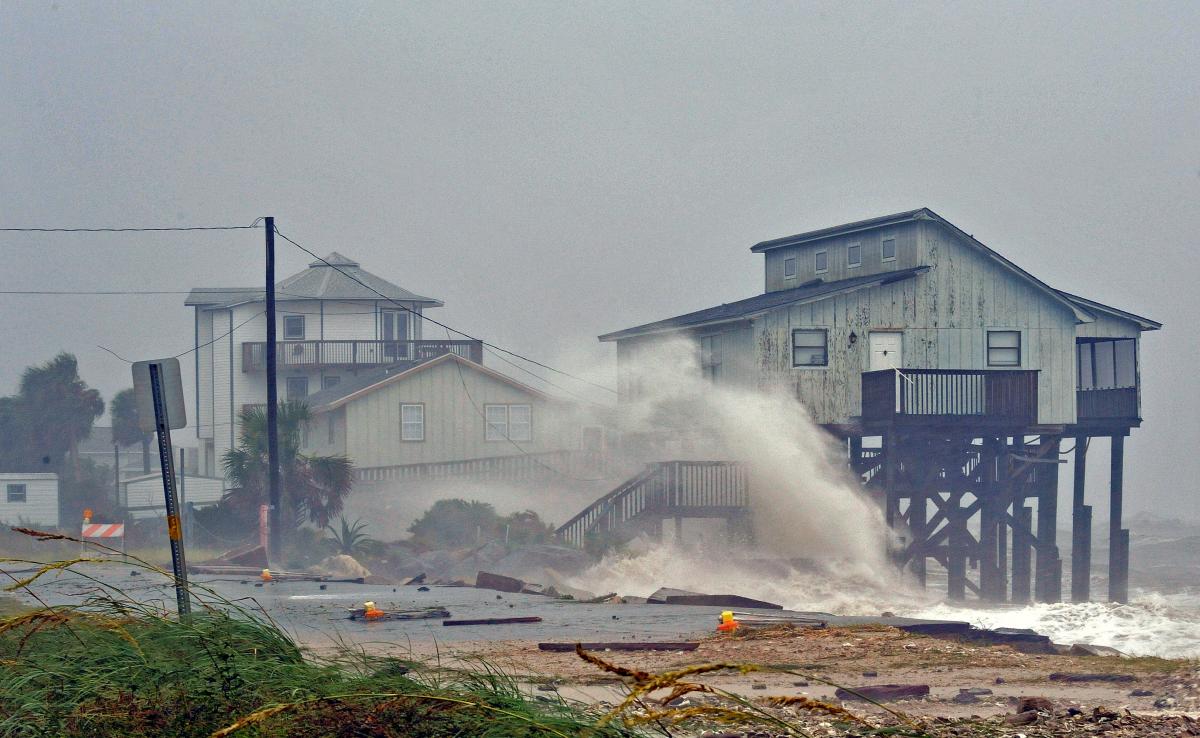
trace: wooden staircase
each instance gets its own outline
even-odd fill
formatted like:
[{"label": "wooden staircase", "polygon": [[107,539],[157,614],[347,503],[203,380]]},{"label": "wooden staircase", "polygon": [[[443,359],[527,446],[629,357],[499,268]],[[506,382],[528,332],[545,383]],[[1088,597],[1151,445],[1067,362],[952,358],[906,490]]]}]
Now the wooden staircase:
[{"label": "wooden staircase", "polygon": [[742,518],[748,514],[748,474],[741,463],[722,461],[662,461],[648,464],[644,470],[586,508],[557,529],[556,533],[563,541],[582,548],[591,536],[606,539],[611,536],[643,530],[661,533],[661,522],[668,518]]}]

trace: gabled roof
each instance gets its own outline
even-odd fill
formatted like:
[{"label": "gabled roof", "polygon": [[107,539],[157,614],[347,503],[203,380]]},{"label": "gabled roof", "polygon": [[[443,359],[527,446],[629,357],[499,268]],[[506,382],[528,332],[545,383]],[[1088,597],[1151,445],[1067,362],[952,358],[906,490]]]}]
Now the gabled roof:
[{"label": "gabled roof", "polygon": [[[359,263],[337,252],[333,252],[326,257],[309,263],[308,268],[281,281],[276,284],[276,297],[283,300],[365,300],[370,301],[387,299],[436,307],[444,304],[433,298],[421,296],[362,269]],[[264,290],[255,288],[194,288],[185,300],[185,305],[223,308],[264,300]]]},{"label": "gabled roof", "polygon": [[1094,316],[1079,303],[1070,299],[1032,275],[928,208],[922,208],[840,225],[761,242],[750,248],[752,252],[759,253],[849,233],[880,229],[906,222],[925,220],[936,222],[952,231],[973,247],[1005,269],[1026,280],[1053,300],[1073,312],[1078,322],[1093,322]]},{"label": "gabled roof", "polygon": [[599,336],[600,341],[613,341],[640,335],[694,328],[744,320],[780,306],[815,302],[858,290],[910,279],[929,270],[926,265],[889,272],[862,276],[831,282],[816,281],[793,289],[770,292],[761,295]]},{"label": "gabled roof", "polygon": [[1137,324],[1140,331],[1159,330],[1163,325],[1156,321],[1085,298],[1060,290],[1056,290],[1061,295],[1094,313],[1101,313]]},{"label": "gabled roof", "polygon": [[428,361],[403,365],[394,365],[362,375],[353,380],[339,383],[333,387],[310,395],[306,400],[312,412],[327,412],[389,385],[403,380],[434,367],[453,362],[462,370],[474,371],[506,384],[529,395],[542,399],[554,399],[540,391],[484,366],[453,354],[448,353]]}]

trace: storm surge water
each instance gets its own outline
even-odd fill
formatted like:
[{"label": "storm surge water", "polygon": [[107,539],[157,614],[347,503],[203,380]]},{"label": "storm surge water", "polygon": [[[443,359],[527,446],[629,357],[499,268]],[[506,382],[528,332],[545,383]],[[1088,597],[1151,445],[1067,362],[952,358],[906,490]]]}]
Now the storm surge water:
[{"label": "storm surge water", "polygon": [[581,589],[645,597],[661,586],[707,593],[730,593],[777,603],[788,609],[850,615],[878,615],[885,612],[920,618],[964,620],[981,627],[1031,628],[1061,644],[1084,643],[1111,646],[1133,656],[1200,658],[1200,597],[1173,597],[1141,592],[1129,606],[1100,603],[973,607],[945,603],[941,593],[923,589],[889,562],[888,551],[893,544],[879,506],[864,495],[860,482],[847,468],[845,449],[815,423],[789,386],[750,388],[704,378],[694,344],[679,342],[627,357],[622,364],[622,384],[639,390],[620,413],[627,462],[638,463],[671,459],[738,460],[749,468],[755,544],[732,544],[716,536],[699,539],[686,533],[681,541],[638,538],[570,581]]}]

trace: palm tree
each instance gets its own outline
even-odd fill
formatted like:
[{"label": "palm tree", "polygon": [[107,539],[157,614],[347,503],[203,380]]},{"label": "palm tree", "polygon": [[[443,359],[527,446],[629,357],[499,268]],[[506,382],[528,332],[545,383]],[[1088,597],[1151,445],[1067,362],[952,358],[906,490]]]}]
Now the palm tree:
[{"label": "palm tree", "polygon": [[94,421],[103,414],[105,405],[98,390],[92,389],[79,377],[77,360],[72,354],[61,353],[44,364],[27,368],[21,378],[18,395],[18,403],[30,435],[31,447],[49,458],[60,461],[69,455],[72,461],[74,481],[79,482],[78,442],[89,437]]},{"label": "palm tree", "polygon": [[[345,498],[352,490],[353,464],[346,456],[308,456],[301,453],[302,430],[310,418],[309,410],[303,402],[289,401],[280,404],[277,413],[281,491],[281,519],[291,528],[299,527],[306,520],[323,529],[342,511]],[[238,447],[225,452],[221,460],[226,475],[234,486],[226,495],[226,501],[246,512],[268,502],[267,479],[267,420],[265,407],[247,407],[239,415],[240,430]]]},{"label": "palm tree", "polygon": [[143,431],[139,426],[139,417],[137,404],[133,389],[129,388],[118,392],[112,399],[109,404],[112,421],[112,433],[114,443],[124,446],[140,443],[142,448],[143,466],[143,474],[150,474],[150,446],[151,434]]}]

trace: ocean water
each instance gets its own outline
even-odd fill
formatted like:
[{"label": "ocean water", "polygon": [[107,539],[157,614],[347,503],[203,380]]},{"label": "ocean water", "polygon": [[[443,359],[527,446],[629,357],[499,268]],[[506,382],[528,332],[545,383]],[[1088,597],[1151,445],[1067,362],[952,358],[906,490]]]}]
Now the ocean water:
[{"label": "ocean water", "polygon": [[1109,646],[1133,656],[1158,656],[1174,658],[1200,658],[1200,587],[1164,594],[1149,590],[1134,590],[1129,604],[1089,603],[1036,604],[1025,606],[980,606],[946,602],[931,585],[928,591],[892,571],[884,571],[847,562],[795,565],[781,559],[734,557],[720,549],[677,548],[665,545],[648,547],[636,553],[610,556],[567,583],[587,590],[645,597],[662,586],[701,592],[738,594],[780,604],[788,609],[850,615],[877,615],[887,612],[910,617],[963,620],[981,627],[1030,628],[1063,644],[1084,643]]}]

